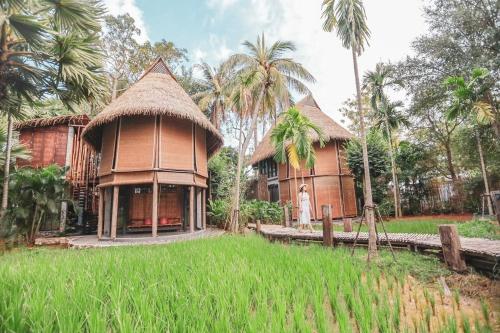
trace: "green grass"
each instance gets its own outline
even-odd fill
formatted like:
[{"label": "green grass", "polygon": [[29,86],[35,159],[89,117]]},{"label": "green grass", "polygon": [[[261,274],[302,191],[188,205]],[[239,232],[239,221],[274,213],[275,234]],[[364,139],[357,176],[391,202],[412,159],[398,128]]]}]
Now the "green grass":
[{"label": "green grass", "polygon": [[7,332],[217,332],[269,332],[292,331],[301,332],[352,331],[372,332],[378,328],[387,332],[405,331],[399,305],[393,306],[394,299],[400,299],[400,289],[408,273],[425,280],[447,272],[436,258],[420,256],[409,252],[398,253],[398,263],[394,265],[388,252],[383,252],[377,264],[367,270],[364,250],[357,251],[354,258],[350,257],[349,250],[341,248],[327,249],[316,246],[288,246],[270,243],[260,237],[224,236],[219,238],[200,240],[163,246],[124,247],[82,250],[60,250],[38,249],[9,253],[0,257],[0,332]]},{"label": "green grass", "polygon": [[[474,237],[492,239],[500,239],[500,227],[494,222],[475,220],[467,222],[461,222],[443,219],[410,219],[406,220],[393,220],[384,222],[387,232],[394,233],[407,233],[430,234],[438,234],[438,226],[442,224],[456,224],[460,235],[464,237]],[[343,226],[339,225],[334,225],[334,231],[343,231]],[[353,231],[357,231],[359,224],[353,222]],[[361,231],[368,231],[366,224],[361,225]],[[382,227],[379,223],[377,226],[379,233],[384,232]],[[322,225],[315,225],[316,230],[322,230]]]}]

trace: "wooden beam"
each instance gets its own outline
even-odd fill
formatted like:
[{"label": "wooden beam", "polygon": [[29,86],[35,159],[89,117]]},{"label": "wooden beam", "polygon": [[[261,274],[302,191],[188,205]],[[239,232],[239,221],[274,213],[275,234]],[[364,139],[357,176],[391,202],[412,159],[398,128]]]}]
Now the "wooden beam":
[{"label": "wooden beam", "polygon": [[100,240],[102,237],[103,228],[104,210],[104,190],[101,186],[99,189],[99,196],[98,215],[97,238]]},{"label": "wooden beam", "polygon": [[350,218],[344,218],[343,221],[343,231],[346,232],[351,232],[353,231],[352,226],[352,219]]},{"label": "wooden beam", "polygon": [[115,185],[113,189],[112,211],[111,230],[111,237],[113,240],[116,239],[117,231],[117,225],[118,211],[119,191],[119,186]]},{"label": "wooden beam", "polygon": [[190,233],[194,232],[195,214],[195,188],[194,186],[190,186],[189,199],[189,231]]},{"label": "wooden beam", "polygon": [[333,244],[332,224],[331,217],[331,205],[322,205],[323,225],[323,246],[328,247],[332,246]]},{"label": "wooden beam", "polygon": [[155,173],[153,183],[153,191],[152,196],[153,194],[152,207],[152,235],[153,237],[157,237],[158,222],[158,181]]}]

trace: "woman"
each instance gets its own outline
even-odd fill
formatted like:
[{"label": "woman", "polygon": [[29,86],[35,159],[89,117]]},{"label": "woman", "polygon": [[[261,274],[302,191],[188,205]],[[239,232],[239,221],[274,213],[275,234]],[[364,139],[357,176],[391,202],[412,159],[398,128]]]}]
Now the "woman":
[{"label": "woman", "polygon": [[312,208],[307,190],[308,187],[307,184],[301,184],[299,187],[299,233],[307,226],[310,232],[314,231],[311,224],[311,216]]}]

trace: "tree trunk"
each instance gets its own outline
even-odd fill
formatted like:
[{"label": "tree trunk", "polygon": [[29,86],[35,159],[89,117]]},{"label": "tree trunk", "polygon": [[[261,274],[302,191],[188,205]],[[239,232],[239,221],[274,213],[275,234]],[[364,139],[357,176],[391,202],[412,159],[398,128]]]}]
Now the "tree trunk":
[{"label": "tree trunk", "polygon": [[12,139],[13,124],[11,112],[8,113],[7,135],[7,139],[5,151],[4,177],[3,182],[2,205],[1,203],[0,219],[4,218],[8,205],[9,184],[10,170],[10,166]]},{"label": "tree trunk", "polygon": [[446,158],[448,170],[453,181],[454,182],[456,182],[458,179],[455,169],[454,165],[453,164],[453,159],[450,144],[451,143],[447,142],[445,143],[446,157]]},{"label": "tree trunk", "polygon": [[[240,201],[240,195],[241,169],[243,165],[243,160],[251,140],[254,129],[257,123],[259,107],[264,94],[264,87],[262,87],[257,99],[253,112],[251,116],[251,122],[249,130],[245,138],[244,142],[240,144],[238,158],[236,177],[235,183],[234,198],[234,202],[232,206],[230,219],[230,223],[228,227],[233,233],[238,230],[239,217]],[[242,126],[240,126],[240,143],[242,138]]]},{"label": "tree trunk", "polygon": [[[300,226],[300,222],[299,220],[300,216],[299,203],[299,197],[298,193],[299,193],[298,189],[297,178],[297,172],[295,168],[294,169],[294,177],[295,189],[296,203],[296,207],[295,207],[297,214],[297,221]],[[293,219],[293,212],[292,213],[292,221]],[[293,210],[293,206],[292,209]]]},{"label": "tree trunk", "polygon": [[483,154],[482,146],[480,136],[477,130],[475,130],[475,134],[478,148],[479,155],[481,167],[482,175],[484,183],[486,197],[488,210],[488,213],[491,217],[493,214],[493,210],[492,203],[490,197],[489,198],[490,193],[485,162]]},{"label": "tree trunk", "polygon": [[369,168],[368,154],[364,118],[364,112],[362,106],[358,67],[356,50],[357,52],[357,47],[353,44],[351,48],[352,52],[357,98],[357,103],[360,122],[360,133],[362,145],[363,157],[364,178],[365,190],[365,207],[367,208],[365,211],[365,215],[368,226],[368,262],[377,256],[377,251],[375,223],[374,215],[371,182]]},{"label": "tree trunk", "polygon": [[387,114],[385,112],[384,118],[387,136],[388,136],[389,150],[389,155],[391,163],[392,178],[394,186],[393,192],[394,200],[395,218],[402,217],[401,211],[401,207],[399,195],[399,185],[396,170],[396,166],[393,148],[391,132],[388,120]]}]

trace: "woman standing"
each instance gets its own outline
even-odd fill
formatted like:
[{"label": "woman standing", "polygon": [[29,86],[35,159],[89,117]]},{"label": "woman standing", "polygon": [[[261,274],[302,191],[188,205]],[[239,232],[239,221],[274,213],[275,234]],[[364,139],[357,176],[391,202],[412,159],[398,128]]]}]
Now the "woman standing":
[{"label": "woman standing", "polygon": [[314,231],[311,224],[311,217],[312,207],[310,201],[309,195],[307,191],[307,184],[301,184],[299,187],[299,233],[307,226],[310,232]]}]

